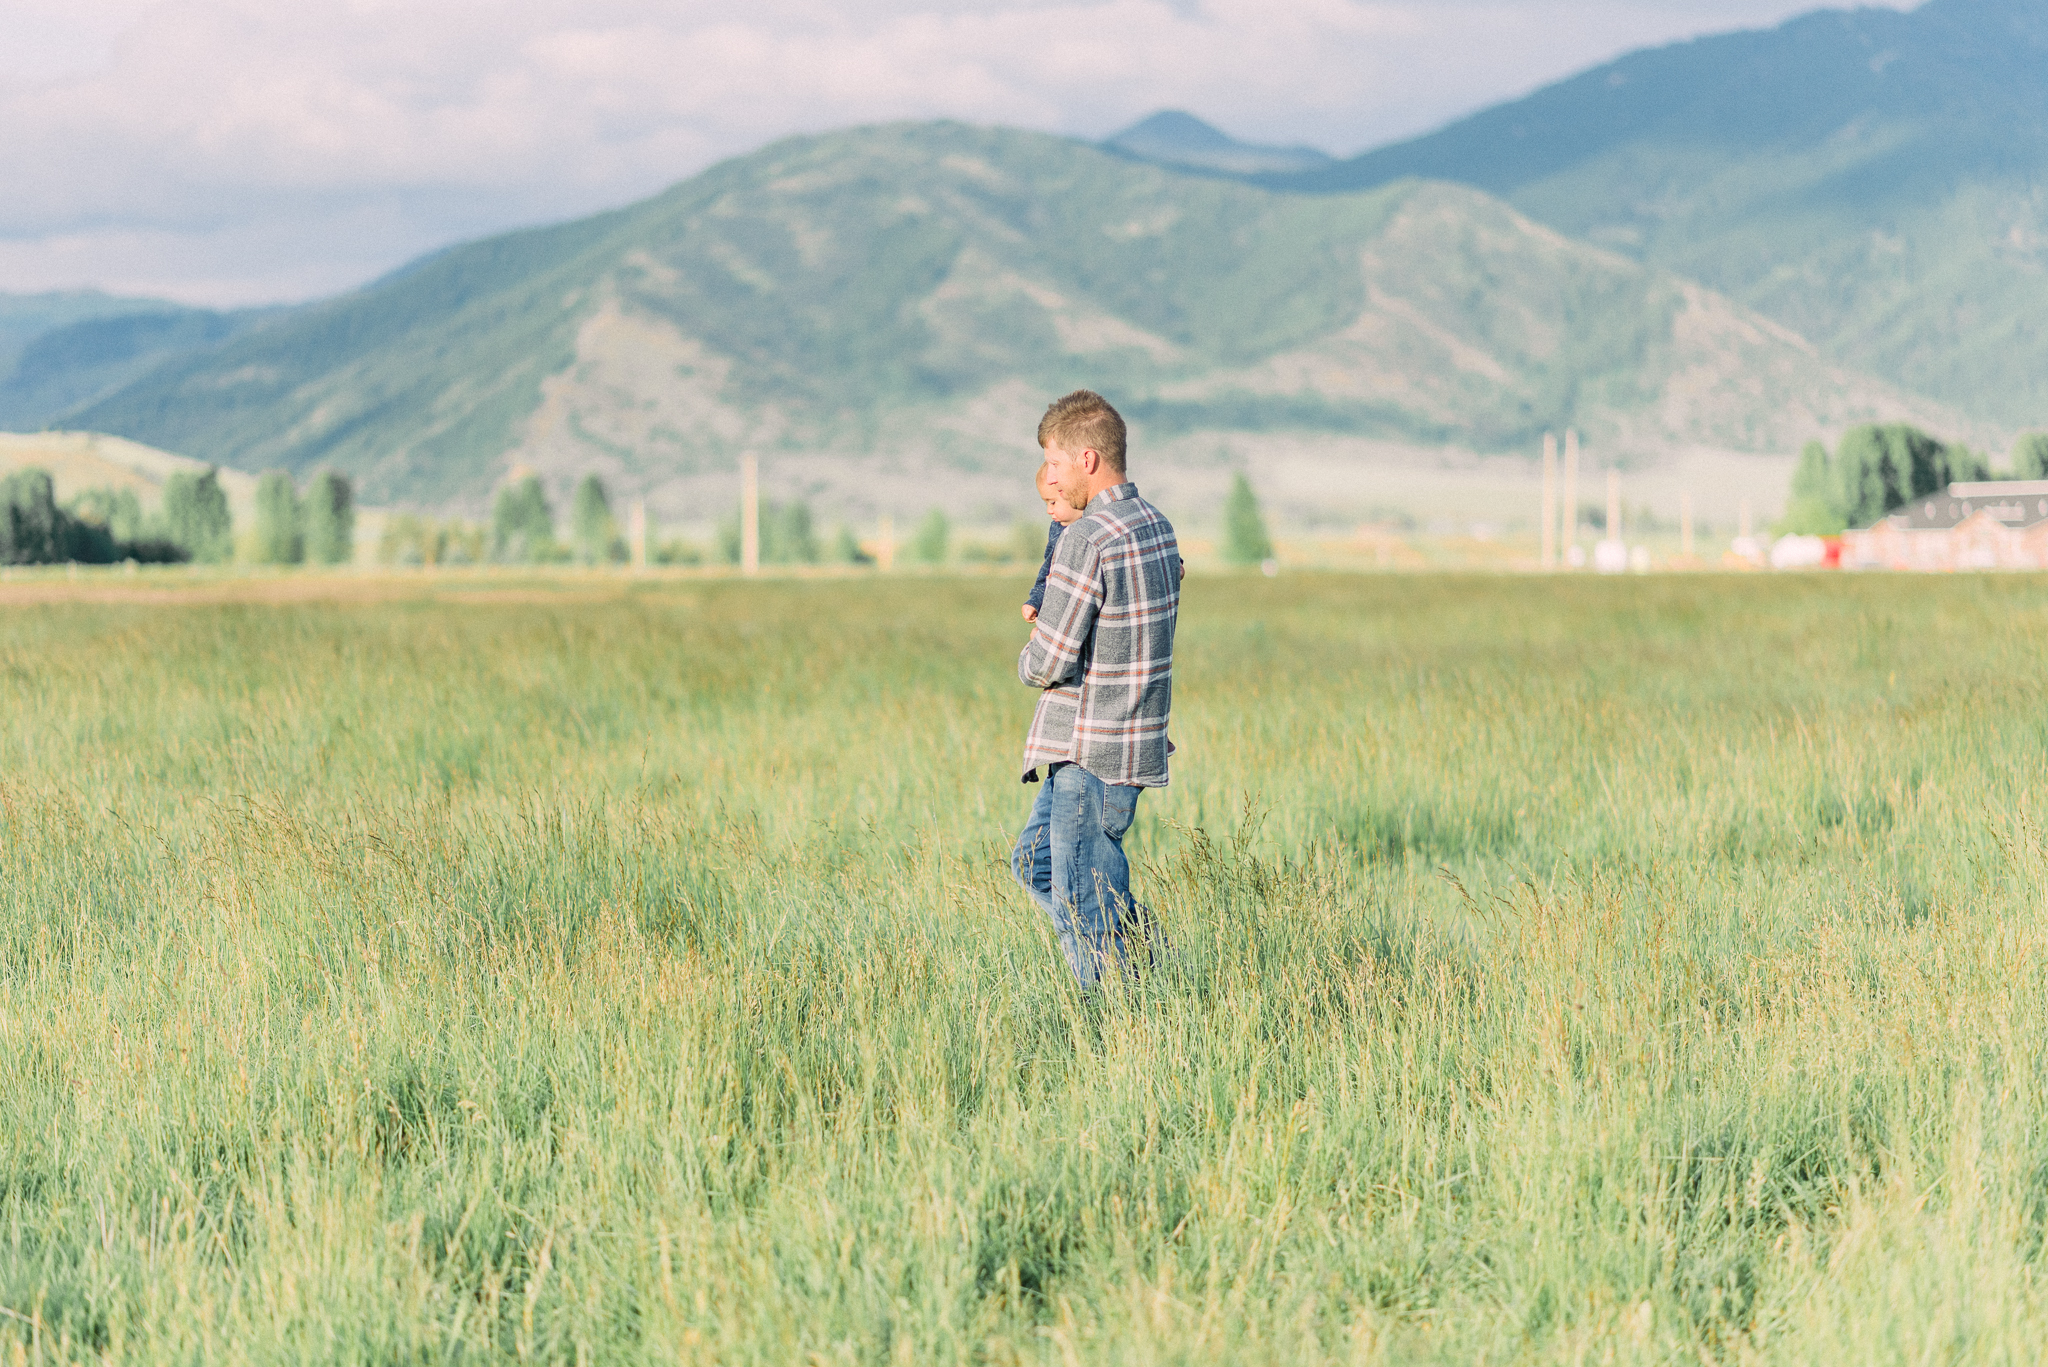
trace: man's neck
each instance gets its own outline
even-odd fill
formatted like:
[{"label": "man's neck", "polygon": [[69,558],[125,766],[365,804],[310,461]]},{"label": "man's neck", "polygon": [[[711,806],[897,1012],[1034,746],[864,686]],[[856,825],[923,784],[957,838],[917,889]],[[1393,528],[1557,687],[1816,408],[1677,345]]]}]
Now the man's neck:
[{"label": "man's neck", "polygon": [[1101,493],[1128,482],[1126,473],[1102,471],[1091,479],[1088,494],[1088,503],[1091,507],[1093,502]]}]

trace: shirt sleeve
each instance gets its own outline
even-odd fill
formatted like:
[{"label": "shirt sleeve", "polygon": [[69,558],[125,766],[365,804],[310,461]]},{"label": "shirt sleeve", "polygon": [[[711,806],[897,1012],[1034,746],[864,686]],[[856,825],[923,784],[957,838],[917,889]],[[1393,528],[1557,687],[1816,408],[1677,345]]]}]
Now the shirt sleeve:
[{"label": "shirt sleeve", "polygon": [[1035,608],[1042,608],[1047,581],[1051,570],[1062,526],[1053,520],[1049,525],[1047,542],[1042,563],[1027,602]]},{"label": "shirt sleeve", "polygon": [[1105,598],[1099,551],[1088,536],[1075,535],[1070,527],[1059,539],[1046,587],[1045,597],[1030,639],[1020,655],[1018,671],[1021,682],[1042,689],[1077,680],[1081,657]]}]

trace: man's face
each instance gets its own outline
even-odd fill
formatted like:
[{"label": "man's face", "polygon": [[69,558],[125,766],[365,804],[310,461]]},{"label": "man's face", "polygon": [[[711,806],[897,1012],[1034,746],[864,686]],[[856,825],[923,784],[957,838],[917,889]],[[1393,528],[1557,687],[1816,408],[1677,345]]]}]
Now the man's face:
[{"label": "man's face", "polygon": [[1046,484],[1073,509],[1084,510],[1088,504],[1090,477],[1086,457],[1094,454],[1091,449],[1070,450],[1054,443],[1045,447]]}]

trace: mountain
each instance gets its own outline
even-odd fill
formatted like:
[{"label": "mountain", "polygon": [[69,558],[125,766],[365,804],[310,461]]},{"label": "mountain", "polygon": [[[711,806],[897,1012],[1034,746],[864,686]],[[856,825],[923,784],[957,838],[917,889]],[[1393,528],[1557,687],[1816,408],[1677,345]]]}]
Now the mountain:
[{"label": "mountain", "polygon": [[1816,342],[1834,360],[2013,426],[2048,424],[2048,9],[2035,0],[1935,0],[1910,13],[1876,9],[1815,12],[1768,31],[1732,33],[1635,53],[1428,135],[1320,169],[1259,178],[1273,188],[1350,193],[1416,176],[1460,181],[1502,197],[1539,221],[1722,291]]},{"label": "mountain", "polygon": [[360,292],[272,319],[218,346],[173,360],[67,421],[249,469],[334,464],[353,473],[365,501],[480,510],[507,469],[531,466],[561,490],[584,471],[600,471],[616,494],[648,494],[661,517],[700,515],[706,499],[726,500],[741,451],[763,452],[787,487],[864,515],[906,498],[1014,509],[1037,456],[1031,435],[1046,399],[1082,384],[1104,390],[1126,408],[1157,463],[1228,464],[1283,436],[1355,466],[1376,450],[1530,453],[1541,431],[1572,424],[1634,463],[1695,447],[1780,454],[1854,421],[1899,416],[1967,435],[1961,416],[1831,364],[1798,336],[1696,285],[1546,229],[1478,190],[1410,180],[1359,193],[1300,196],[1160,168],[1066,139],[1009,130],[920,123],[783,141],[617,212],[448,249]]},{"label": "mountain", "polygon": [[1289,173],[1313,171],[1333,164],[1333,157],[1313,147],[1256,145],[1240,142],[1192,115],[1181,111],[1159,111],[1103,141],[1104,147],[1162,165],[1234,174]]},{"label": "mountain", "polygon": [[58,325],[30,338],[20,347],[10,371],[0,372],[0,428],[33,430],[45,427],[65,413],[114,393],[170,358],[216,345],[251,326],[269,311],[253,310],[225,313],[138,300],[145,307]]},{"label": "mountain", "polygon": [[11,372],[25,345],[54,329],[95,318],[180,307],[163,300],[115,296],[92,290],[23,294],[0,293],[0,376]]}]

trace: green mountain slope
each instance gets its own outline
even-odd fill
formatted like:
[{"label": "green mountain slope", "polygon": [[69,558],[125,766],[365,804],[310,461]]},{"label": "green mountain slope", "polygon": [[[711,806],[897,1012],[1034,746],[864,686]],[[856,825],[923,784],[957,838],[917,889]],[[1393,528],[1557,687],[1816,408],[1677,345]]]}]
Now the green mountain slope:
[{"label": "green mountain slope", "polygon": [[849,460],[960,478],[999,471],[1004,489],[1028,474],[1034,421],[1047,397],[1086,383],[1118,398],[1154,441],[1243,432],[1324,433],[1527,452],[1542,429],[1572,424],[1639,457],[1687,447],[1790,452],[1811,435],[1881,415],[1959,427],[1958,416],[1828,364],[1798,337],[1670,276],[1559,236],[1472,189],[1407,181],[1364,193],[1303,196],[1177,173],[1048,135],[934,124],[867,129],[776,144],[618,213],[451,249],[356,294],[275,319],[210,351],[173,362],[68,421],[250,469],[336,464],[358,475],[367,501],[478,506],[509,466],[529,464],[563,485],[583,470],[602,470],[616,489],[676,500],[694,479],[732,469],[743,448],[785,453],[820,486],[844,487]]},{"label": "green mountain slope", "polygon": [[25,347],[45,333],[80,322],[122,314],[175,310],[181,307],[162,300],[115,296],[91,290],[28,294],[0,293],[0,377],[11,372]]},{"label": "green mountain slope", "polygon": [[135,311],[92,317],[50,328],[23,344],[10,371],[0,369],[0,429],[39,430],[69,412],[121,389],[173,357],[210,348],[255,324],[267,311],[223,312],[161,304]]},{"label": "green mountain slope", "polygon": [[1185,111],[1165,110],[1154,114],[1104,140],[1102,146],[1146,160],[1166,165],[1236,174],[1301,172],[1329,167],[1334,159],[1314,147],[1258,145],[1240,142]]},{"label": "green mountain slope", "polygon": [[1460,181],[1502,196],[1539,220],[1726,292],[1814,340],[1839,361],[2015,426],[2048,421],[2048,71],[2048,9],[2033,0],[1936,0],[1911,13],[1872,9],[1815,13],[1771,31],[1724,35],[1634,54],[1436,133],[1309,173],[1262,180],[1284,188],[1351,192],[1417,175]]}]

